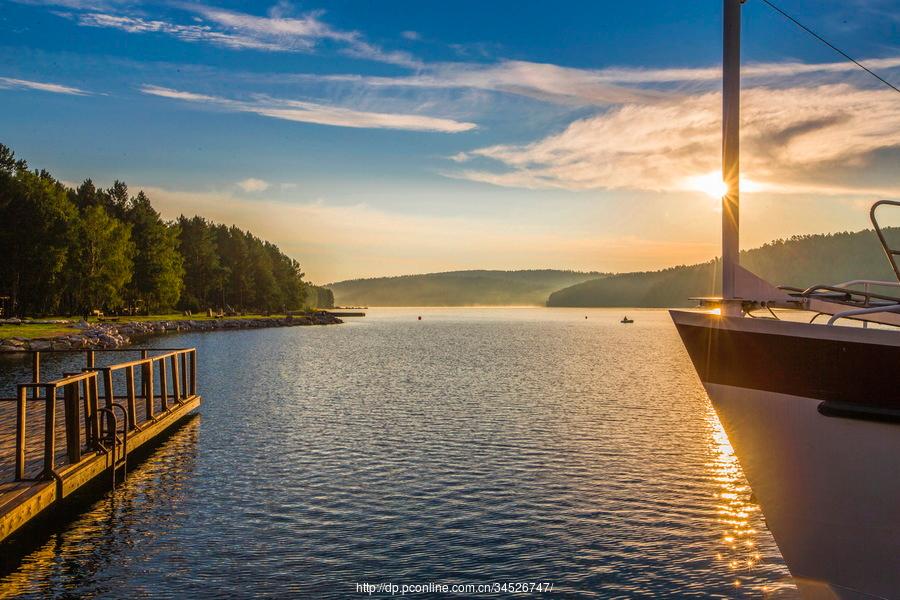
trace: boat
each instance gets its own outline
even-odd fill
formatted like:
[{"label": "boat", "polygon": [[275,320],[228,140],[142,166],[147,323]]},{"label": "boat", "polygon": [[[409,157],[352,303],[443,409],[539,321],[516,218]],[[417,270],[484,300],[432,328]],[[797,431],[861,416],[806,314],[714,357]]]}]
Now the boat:
[{"label": "boat", "polygon": [[673,310],[669,312],[699,377],[722,424],[801,596],[805,599],[900,598],[900,329],[900,297],[878,291],[900,287],[900,271],[895,260],[900,251],[888,245],[876,214],[900,203],[892,200],[877,201],[869,211],[873,226],[897,281],[858,280],[817,285],[803,289],[769,284],[739,264],[739,192],[740,29],[742,0],[723,0],[724,16],[722,172],[727,191],[722,199],[722,297],[698,299],[702,311]]},{"label": "boat", "polygon": [[634,321],[626,316],[619,322],[625,324],[629,324],[634,323]]}]

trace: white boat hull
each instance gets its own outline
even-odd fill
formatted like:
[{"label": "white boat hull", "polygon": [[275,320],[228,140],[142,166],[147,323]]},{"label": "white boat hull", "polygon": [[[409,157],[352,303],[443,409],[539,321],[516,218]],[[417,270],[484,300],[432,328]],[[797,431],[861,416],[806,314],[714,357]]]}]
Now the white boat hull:
[{"label": "white boat hull", "polygon": [[785,560],[804,598],[900,598],[900,432],[897,425],[823,416],[818,411],[819,400],[717,384],[705,384],[708,393]]},{"label": "white boat hull", "polygon": [[[900,598],[900,423],[822,415],[822,399],[774,391],[766,387],[796,385],[805,391],[816,387],[785,374],[805,359],[798,355],[793,365],[782,358],[769,365],[770,381],[752,382],[765,366],[766,356],[743,357],[740,347],[749,335],[759,335],[750,351],[760,353],[767,344],[781,344],[783,336],[816,340],[839,345],[833,369],[841,369],[842,348],[851,353],[869,343],[900,342],[879,332],[842,328],[722,318],[673,311],[673,316],[706,389],[765,516],[766,521],[804,598],[817,599]],[[709,327],[716,339],[706,353],[699,343],[698,328]],[[881,374],[897,383],[899,363],[894,371]],[[869,374],[859,374],[859,382],[864,385]],[[883,398],[871,400],[884,408]],[[808,372],[798,365],[795,374]],[[742,385],[725,382],[731,377]],[[893,353],[893,343],[883,346]],[[729,338],[735,332],[744,337]]]}]

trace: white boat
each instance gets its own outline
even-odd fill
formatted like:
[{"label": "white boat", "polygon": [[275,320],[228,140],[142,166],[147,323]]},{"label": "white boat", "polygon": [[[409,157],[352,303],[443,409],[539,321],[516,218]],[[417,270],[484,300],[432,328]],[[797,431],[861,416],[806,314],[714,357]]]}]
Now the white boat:
[{"label": "white boat", "polygon": [[[859,326],[859,321],[900,326],[900,298],[871,292],[874,286],[900,287],[900,272],[894,258],[900,252],[889,247],[876,220],[876,209],[886,205],[900,206],[900,202],[880,201],[871,208],[872,222],[898,280],[890,282],[858,281],[815,286],[805,290],[773,287],[740,266],[738,260],[740,41],[741,0],[724,0],[723,178],[729,189],[723,200],[723,298],[700,300],[709,312],[670,311],[676,327],[732,445],[803,599],[900,598],[900,330]],[[800,309],[826,316],[811,322],[779,319],[772,309]],[[769,310],[770,318],[748,318],[758,310]]]}]

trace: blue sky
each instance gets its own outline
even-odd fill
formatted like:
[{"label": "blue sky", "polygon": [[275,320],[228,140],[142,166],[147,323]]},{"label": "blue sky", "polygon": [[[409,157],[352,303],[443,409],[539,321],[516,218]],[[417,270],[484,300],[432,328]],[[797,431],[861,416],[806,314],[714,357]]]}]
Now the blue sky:
[{"label": "blue sky", "polygon": [[[703,191],[716,185],[722,6],[718,0],[622,2],[234,2],[133,2],[129,0],[0,0],[0,140],[30,162],[74,183],[87,176],[104,185],[118,178],[147,191],[166,217],[197,213],[247,228],[275,242],[299,260],[314,281],[463,268],[569,268],[614,271],[655,268],[708,259],[718,251],[718,202]],[[757,0],[744,6],[744,161],[743,246],[748,247],[785,235],[863,228],[868,201],[900,195],[900,96],[861,73]],[[781,0],[781,6],[895,83],[900,81],[900,2],[892,0],[817,1]]]}]

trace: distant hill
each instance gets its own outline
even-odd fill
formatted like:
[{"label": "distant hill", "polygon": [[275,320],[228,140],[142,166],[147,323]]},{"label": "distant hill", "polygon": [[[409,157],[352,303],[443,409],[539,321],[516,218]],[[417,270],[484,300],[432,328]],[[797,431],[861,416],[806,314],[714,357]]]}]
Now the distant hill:
[{"label": "distant hill", "polygon": [[[802,287],[824,283],[837,283],[854,279],[897,280],[872,229],[859,232],[800,236],[775,241],[758,248],[741,252],[741,264],[772,284]],[[717,260],[705,263],[675,267],[658,271],[617,274],[576,284],[552,293],[547,301],[547,306],[572,307],[673,307],[693,305],[689,297],[721,294],[721,285]],[[900,228],[886,228],[885,235],[893,247],[900,247]]]},{"label": "distant hill", "polygon": [[519,271],[472,270],[415,275],[349,280],[326,285],[334,292],[334,305],[339,306],[465,306],[488,305],[544,305],[550,293],[556,290],[603,276],[601,273],[554,270],[523,270]]}]

